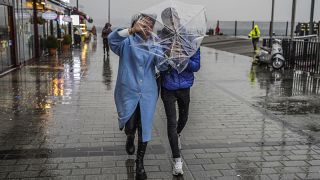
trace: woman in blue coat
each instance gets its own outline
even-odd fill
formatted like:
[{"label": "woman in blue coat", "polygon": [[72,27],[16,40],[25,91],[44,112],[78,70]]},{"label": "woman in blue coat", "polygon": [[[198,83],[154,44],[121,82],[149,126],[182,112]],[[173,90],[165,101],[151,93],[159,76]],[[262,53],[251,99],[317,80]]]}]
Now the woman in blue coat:
[{"label": "woman in blue coat", "polygon": [[[146,43],[150,40],[150,33],[152,30],[154,23],[153,19],[148,16],[141,15],[133,21],[131,28],[125,29],[118,29],[112,32],[108,37],[110,46],[112,51],[119,56],[119,64],[118,73],[115,91],[115,101],[118,114],[119,125],[120,131],[124,128],[127,136],[126,149],[127,153],[131,155],[135,150],[134,141],[136,129],[138,129],[138,145],[136,161],[136,179],[147,179],[143,164],[143,160],[147,145],[147,142],[151,140],[153,118],[156,106],[158,95],[157,86],[155,76],[155,66],[159,60],[156,56],[152,54],[153,48],[145,46],[137,48],[131,45],[139,43]],[[146,48],[143,50],[138,48]]]}]

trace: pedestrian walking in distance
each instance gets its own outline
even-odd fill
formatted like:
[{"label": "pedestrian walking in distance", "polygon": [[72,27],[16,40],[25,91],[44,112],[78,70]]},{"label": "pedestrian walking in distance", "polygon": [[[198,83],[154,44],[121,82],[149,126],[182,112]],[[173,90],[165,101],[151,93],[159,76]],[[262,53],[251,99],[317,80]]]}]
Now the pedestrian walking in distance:
[{"label": "pedestrian walking in distance", "polygon": [[254,51],[257,51],[258,50],[257,45],[259,42],[260,34],[260,30],[258,26],[259,25],[254,25],[254,27],[250,32],[248,35],[248,37],[252,39],[252,43],[253,45]]},{"label": "pedestrian walking in distance", "polygon": [[108,35],[112,32],[111,27],[112,25],[110,23],[106,23],[102,31],[103,45],[103,47],[104,55],[107,51],[107,56],[109,56],[109,51],[110,51],[108,40]]}]

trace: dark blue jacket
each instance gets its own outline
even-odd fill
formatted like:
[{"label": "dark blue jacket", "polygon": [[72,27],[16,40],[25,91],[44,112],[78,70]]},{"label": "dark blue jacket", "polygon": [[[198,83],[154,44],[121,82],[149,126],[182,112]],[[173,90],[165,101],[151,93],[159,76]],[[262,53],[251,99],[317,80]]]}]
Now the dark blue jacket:
[{"label": "dark blue jacket", "polygon": [[197,72],[200,68],[200,49],[198,49],[196,53],[190,58],[187,68],[182,72],[179,74],[176,69],[170,68],[169,69],[169,70],[161,72],[161,86],[166,89],[169,90],[175,90],[180,89],[189,88],[193,85],[194,79],[194,72]]}]

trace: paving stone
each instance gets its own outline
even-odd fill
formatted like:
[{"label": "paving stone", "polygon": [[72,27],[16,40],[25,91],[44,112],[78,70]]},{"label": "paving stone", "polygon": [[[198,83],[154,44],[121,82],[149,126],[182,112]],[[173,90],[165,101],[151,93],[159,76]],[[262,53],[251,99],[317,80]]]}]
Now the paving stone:
[{"label": "paving stone", "polygon": [[92,168],[88,169],[73,169],[71,174],[74,175],[85,175],[89,174],[87,175],[94,174],[101,174],[101,168]]},{"label": "paving stone", "polygon": [[231,167],[227,164],[204,164],[203,167],[205,170],[212,170],[227,169],[231,169]]},{"label": "paving stone", "polygon": [[0,160],[0,166],[12,165],[16,164],[17,160]]},{"label": "paving stone", "polygon": [[62,163],[64,164],[59,164],[58,167],[60,169],[76,169],[85,168],[87,166],[86,163]]},{"label": "paving stone", "polygon": [[6,172],[1,172],[0,174],[0,178],[3,179],[5,179],[8,173]]},{"label": "paving stone", "polygon": [[0,166],[0,172],[4,172],[19,171],[25,171],[27,169],[28,165],[11,165],[7,166]]},{"label": "paving stone", "polygon": [[96,157],[76,157],[74,161],[75,162],[97,162],[102,161],[102,157],[98,157],[100,156]]},{"label": "paving stone", "polygon": [[[115,176],[113,175],[107,174],[109,175],[86,175],[85,180],[115,180]],[[133,176],[132,178],[134,178]]]},{"label": "paving stone", "polygon": [[200,159],[215,158],[220,158],[221,156],[217,153],[206,153],[202,154],[195,154],[196,157]]},{"label": "paving stone", "polygon": [[308,165],[307,162],[303,161],[283,161],[280,163],[282,163],[286,166],[298,166],[296,167],[304,166]]},{"label": "paving stone", "polygon": [[204,169],[202,165],[188,165],[188,169],[191,171],[203,171]]},{"label": "paving stone", "polygon": [[28,166],[27,170],[31,170],[29,171],[36,170],[46,170],[57,169],[58,165],[59,164],[32,164]]},{"label": "paving stone", "polygon": [[312,161],[308,161],[308,163],[314,166],[320,165],[320,160],[310,160]]},{"label": "paving stone", "polygon": [[281,167],[285,166],[281,163],[277,161],[273,161],[269,162],[256,162],[256,165],[260,167]]},{"label": "paving stone", "polygon": [[40,173],[39,171],[22,171],[20,172],[10,172],[7,177],[8,178],[16,178],[18,179],[23,178],[27,178],[38,177]]},{"label": "paving stone", "polygon": [[222,176],[222,175],[219,171],[215,170],[212,170],[208,171],[199,171],[193,172],[193,174],[194,176],[199,178],[206,177],[211,177]]},{"label": "paving stone", "polygon": [[71,174],[71,170],[43,170],[45,171],[41,171],[40,176],[48,177],[49,175],[49,177],[52,176],[67,176]]},{"label": "paving stone", "polygon": [[192,165],[199,164],[197,165],[206,164],[211,164],[212,163],[211,159],[188,159],[184,161],[188,164],[194,164]]}]

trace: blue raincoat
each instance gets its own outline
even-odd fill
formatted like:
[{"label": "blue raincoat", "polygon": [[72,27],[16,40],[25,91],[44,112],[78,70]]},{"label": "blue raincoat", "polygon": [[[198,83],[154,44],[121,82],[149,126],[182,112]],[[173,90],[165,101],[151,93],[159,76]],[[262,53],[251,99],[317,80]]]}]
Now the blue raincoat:
[{"label": "blue raincoat", "polygon": [[156,56],[149,52],[154,50],[147,46],[145,50],[141,50],[132,46],[133,42],[139,42],[141,38],[136,35],[135,36],[123,37],[117,33],[123,29],[118,29],[112,32],[108,37],[111,50],[120,57],[119,65],[114,97],[118,114],[119,128],[122,129],[130,118],[135,110],[138,103],[140,106],[142,133],[142,138],[143,142],[151,140],[152,128],[154,114],[158,97],[157,86],[155,78],[155,69],[158,59]]}]

